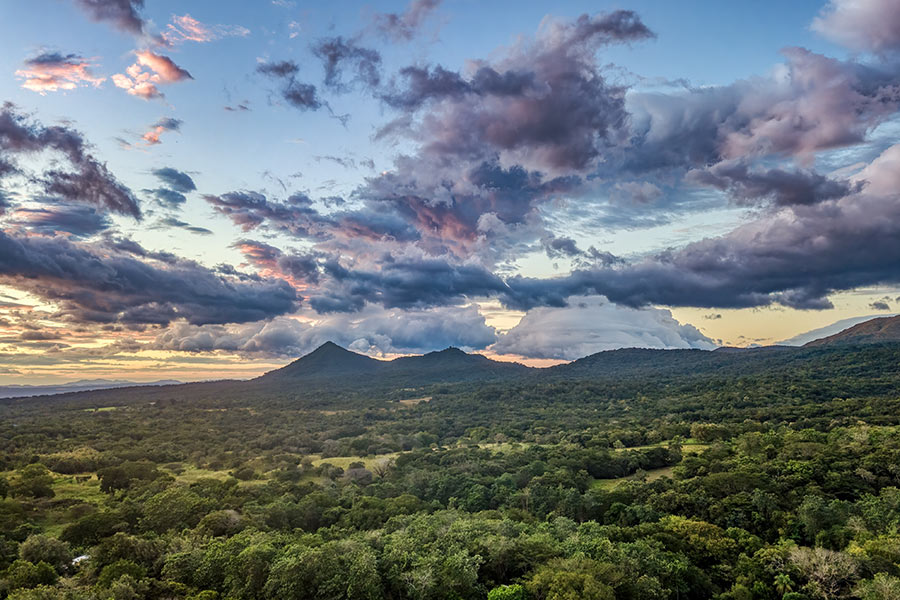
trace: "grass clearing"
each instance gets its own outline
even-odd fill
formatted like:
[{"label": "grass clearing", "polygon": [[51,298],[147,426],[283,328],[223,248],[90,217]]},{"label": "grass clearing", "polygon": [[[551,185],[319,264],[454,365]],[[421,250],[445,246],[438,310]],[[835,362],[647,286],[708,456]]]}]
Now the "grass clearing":
[{"label": "grass clearing", "polygon": [[361,457],[355,456],[333,457],[323,458],[318,455],[310,455],[313,466],[317,467],[325,463],[328,463],[334,466],[339,467],[345,470],[354,462],[362,462],[367,469],[371,469],[376,464],[384,460],[396,458],[401,453],[395,452],[396,453],[385,454],[374,456]]},{"label": "grass clearing", "polygon": [[674,467],[664,467],[657,469],[653,469],[643,472],[644,478],[641,479],[636,476],[637,474],[615,479],[597,479],[592,483],[592,487],[596,489],[606,490],[610,490],[614,488],[619,484],[626,481],[640,481],[651,482],[659,479],[663,477],[672,477]]}]

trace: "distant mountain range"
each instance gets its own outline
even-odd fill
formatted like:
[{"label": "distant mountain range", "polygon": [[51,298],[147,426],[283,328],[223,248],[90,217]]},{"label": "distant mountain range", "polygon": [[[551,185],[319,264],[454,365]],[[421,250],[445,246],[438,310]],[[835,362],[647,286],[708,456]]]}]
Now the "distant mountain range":
[{"label": "distant mountain range", "polygon": [[401,357],[388,361],[377,360],[345,349],[331,342],[327,342],[319,348],[282,368],[270,372],[252,381],[261,385],[280,385],[302,381],[308,385],[324,383],[330,386],[353,386],[363,382],[367,385],[402,386],[412,381],[415,385],[493,380],[528,374],[536,370],[517,363],[496,361],[479,354],[468,354],[455,347],[422,355]]},{"label": "distant mountain range", "polygon": [[247,398],[267,398],[273,401],[311,405],[338,402],[342,398],[388,398],[440,391],[441,386],[476,385],[499,382],[527,383],[531,381],[607,380],[625,377],[666,379],[702,376],[735,377],[803,364],[818,364],[850,347],[863,348],[880,344],[900,344],[900,316],[873,319],[802,346],[773,346],[753,348],[721,348],[714,350],[661,350],[630,348],[600,352],[568,363],[546,368],[532,368],[517,363],[496,361],[479,354],[469,354],[456,348],[384,361],[353,352],[330,342],[283,367],[248,381],[221,381],[177,385],[178,381],[160,381],[142,384],[125,381],[82,381],[56,386],[0,386],[0,399],[91,391],[77,396],[87,404],[100,406],[126,401],[119,388],[141,386],[140,397],[149,401],[181,401]]},{"label": "distant mountain range", "polygon": [[130,387],[159,386],[178,385],[183,382],[175,380],[161,380],[147,383],[122,380],[113,380],[99,379],[97,380],[85,380],[53,385],[16,385],[0,386],[0,398],[13,398],[50,395],[73,392],[97,390]]}]

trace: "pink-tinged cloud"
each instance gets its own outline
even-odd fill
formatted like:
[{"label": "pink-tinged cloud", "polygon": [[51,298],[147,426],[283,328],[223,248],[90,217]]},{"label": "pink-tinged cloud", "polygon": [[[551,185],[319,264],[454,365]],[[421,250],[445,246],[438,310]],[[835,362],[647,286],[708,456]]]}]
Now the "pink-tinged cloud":
[{"label": "pink-tinged cloud", "polygon": [[173,15],[171,23],[167,25],[167,30],[162,37],[170,44],[189,42],[206,43],[225,37],[245,37],[250,34],[250,30],[242,26],[222,25],[207,25],[195,19],[189,14],[181,16]]},{"label": "pink-tinged cloud", "polygon": [[116,74],[111,77],[117,87],[124,89],[131,95],[147,100],[165,97],[156,84],[169,84],[194,78],[189,72],[176,64],[168,57],[146,50],[136,52],[137,61],[128,67],[125,74]]},{"label": "pink-tinged cloud", "polygon": [[156,145],[161,143],[161,136],[168,131],[179,131],[182,121],[172,118],[162,118],[151,126],[151,128],[141,137],[148,146]]},{"label": "pink-tinged cloud", "polygon": [[874,52],[880,54],[887,52],[900,51],[900,0],[831,0],[811,25],[812,29],[832,40],[854,50]]},{"label": "pink-tinged cloud", "polygon": [[16,76],[25,80],[22,85],[23,88],[42,94],[64,90],[72,90],[82,86],[91,85],[97,87],[104,81],[106,77],[95,77],[90,69],[94,64],[89,60],[75,54],[64,55],[54,52],[45,52],[25,61],[23,68],[15,72]]},{"label": "pink-tinged cloud", "polygon": [[116,86],[127,91],[131,95],[147,100],[164,97],[164,94],[158,89],[156,85],[149,81],[139,81],[131,78],[123,74],[114,74],[111,78]]},{"label": "pink-tinged cloud", "polygon": [[188,71],[180,67],[169,58],[163,55],[156,54],[147,50],[136,52],[137,60],[137,64],[154,72],[162,83],[173,83],[193,78]]}]

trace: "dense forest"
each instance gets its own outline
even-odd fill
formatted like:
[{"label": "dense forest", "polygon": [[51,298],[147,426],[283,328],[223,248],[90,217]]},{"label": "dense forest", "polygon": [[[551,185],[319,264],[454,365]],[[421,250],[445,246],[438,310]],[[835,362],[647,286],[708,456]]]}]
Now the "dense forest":
[{"label": "dense forest", "polygon": [[0,596],[15,600],[106,599],[525,600],[807,600],[900,599],[900,343],[790,350],[658,352],[632,350],[604,353],[540,374],[521,367],[468,366],[462,352],[446,352],[389,368],[349,359],[334,349],[257,381],[114,390],[0,401]]}]

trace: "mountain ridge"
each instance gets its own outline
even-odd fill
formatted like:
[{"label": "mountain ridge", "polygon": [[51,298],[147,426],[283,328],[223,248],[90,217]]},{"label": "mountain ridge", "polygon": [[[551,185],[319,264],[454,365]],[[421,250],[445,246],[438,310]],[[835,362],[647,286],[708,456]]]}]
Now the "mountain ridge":
[{"label": "mountain ridge", "polygon": [[851,326],[837,333],[807,343],[802,347],[816,347],[830,345],[867,344],[893,342],[900,342],[900,316],[888,316],[884,317],[876,317]]},{"label": "mountain ridge", "polygon": [[249,392],[273,398],[290,398],[302,403],[308,398],[340,398],[348,394],[359,396],[391,396],[447,384],[479,385],[484,383],[583,380],[610,380],[625,377],[657,377],[665,379],[688,377],[734,377],[821,359],[842,348],[900,344],[900,317],[878,317],[803,346],[768,346],[749,348],[718,348],[714,350],[625,348],[599,352],[554,367],[536,368],[512,362],[497,361],[477,353],[469,354],[454,346],[420,355],[398,357],[392,360],[379,360],[344,348],[330,341],[286,365],[250,380],[206,382],[172,385],[167,381],[142,384],[115,381],[86,383],[109,383],[95,388],[79,388],[80,381],[56,386],[0,387],[0,400],[28,397],[92,394],[106,403],[121,397],[121,390],[156,387],[162,397],[176,397],[182,393],[194,396],[204,390],[218,390],[212,393],[238,396]]}]

